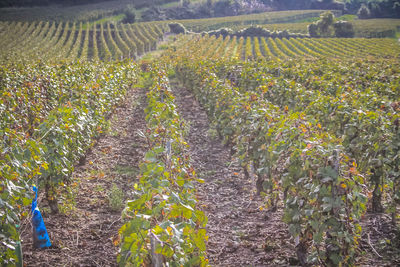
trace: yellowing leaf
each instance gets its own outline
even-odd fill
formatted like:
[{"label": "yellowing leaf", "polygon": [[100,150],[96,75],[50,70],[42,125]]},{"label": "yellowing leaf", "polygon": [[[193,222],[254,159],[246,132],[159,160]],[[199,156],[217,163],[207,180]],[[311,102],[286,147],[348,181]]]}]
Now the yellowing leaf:
[{"label": "yellowing leaf", "polygon": [[262,144],[260,148],[262,149],[260,150],[266,150],[267,147],[266,144]]},{"label": "yellowing leaf", "polygon": [[173,231],[171,227],[169,226],[168,225],[167,230],[169,234],[169,235],[173,235]]},{"label": "yellowing leaf", "polygon": [[355,167],[351,167],[350,170],[351,173],[353,174],[357,174],[357,171]]},{"label": "yellowing leaf", "polygon": [[48,169],[48,165],[47,162],[45,162],[41,164],[41,167],[46,170]]},{"label": "yellowing leaf", "polygon": [[119,245],[120,241],[120,237],[118,234],[117,236],[113,238],[112,243],[113,241],[113,245],[117,247]]}]

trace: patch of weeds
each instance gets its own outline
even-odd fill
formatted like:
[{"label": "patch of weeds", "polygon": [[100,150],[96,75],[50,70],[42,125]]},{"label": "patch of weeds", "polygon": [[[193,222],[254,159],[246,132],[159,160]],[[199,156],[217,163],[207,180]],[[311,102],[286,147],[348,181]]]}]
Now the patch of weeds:
[{"label": "patch of weeds", "polygon": [[224,164],[225,166],[229,168],[230,166],[231,168],[232,164],[234,164],[234,162],[232,161],[226,161]]},{"label": "patch of weeds", "polygon": [[141,103],[140,100],[141,99],[134,99],[136,100],[132,101],[131,106],[133,108],[139,107]]},{"label": "patch of weeds", "polygon": [[237,236],[239,240],[243,240],[247,238],[246,233],[240,230],[236,232],[236,236]]},{"label": "patch of weeds", "polygon": [[210,139],[214,140],[217,140],[219,137],[218,131],[213,127],[210,127],[207,131],[207,135]]},{"label": "patch of weeds", "polygon": [[99,169],[91,169],[89,172],[89,176],[88,178],[89,180],[94,179],[100,179],[104,178],[106,174],[105,173],[103,170]]},{"label": "patch of weeds", "polygon": [[118,130],[113,128],[110,128],[107,132],[108,135],[113,137],[117,137],[121,135],[120,134]]},{"label": "patch of weeds", "polygon": [[275,242],[273,240],[269,240],[268,237],[265,241],[264,245],[263,246],[265,252],[270,252],[274,250],[277,246]]},{"label": "patch of weeds", "polygon": [[132,143],[132,148],[137,149],[141,147],[141,145],[137,143]]},{"label": "patch of weeds", "polygon": [[95,190],[95,191],[99,192],[103,192],[105,189],[100,185],[96,185]]},{"label": "patch of weeds", "polygon": [[175,68],[171,68],[169,69],[167,74],[169,79],[174,79],[176,77],[176,73],[174,69]]},{"label": "patch of weeds", "polygon": [[113,182],[111,190],[109,191],[107,195],[110,208],[114,211],[120,211],[124,206],[124,194],[122,190],[114,183]]},{"label": "patch of weeds", "polygon": [[78,186],[78,182],[75,182],[68,186],[65,186],[61,197],[58,206],[60,213],[67,215],[72,215],[76,213],[76,198],[78,191],[79,187]]},{"label": "patch of weeds", "polygon": [[90,204],[93,206],[101,206],[101,201],[102,203],[101,199],[97,198],[94,198],[90,200]]},{"label": "patch of weeds", "polygon": [[220,185],[221,185],[226,183],[226,180],[220,179],[217,180],[213,182]]},{"label": "patch of weeds", "polygon": [[103,132],[107,134],[111,129],[111,121],[109,120],[107,120],[103,122],[102,126]]},{"label": "patch of weeds", "polygon": [[139,170],[137,168],[129,166],[123,165],[116,165],[113,170],[115,173],[121,176],[123,176],[136,177],[138,173]]}]

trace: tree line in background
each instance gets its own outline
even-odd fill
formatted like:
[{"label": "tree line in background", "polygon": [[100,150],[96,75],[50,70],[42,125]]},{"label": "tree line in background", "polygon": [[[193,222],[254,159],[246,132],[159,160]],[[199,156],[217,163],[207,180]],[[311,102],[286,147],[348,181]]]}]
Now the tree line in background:
[{"label": "tree line in background", "polygon": [[11,7],[15,6],[16,7],[26,6],[30,7],[35,6],[45,6],[57,4],[58,5],[67,5],[88,4],[101,2],[108,1],[114,1],[112,0],[0,0],[0,7]]},{"label": "tree line in background", "polygon": [[374,18],[385,18],[389,17],[396,18],[400,18],[400,0],[395,0],[373,1],[350,0],[346,6],[348,12],[353,14],[357,14],[359,18],[363,19]]},{"label": "tree line in background", "polygon": [[[345,13],[356,14],[362,19],[371,18],[396,18],[400,18],[400,0],[346,0],[342,1],[328,0],[209,0],[199,3],[194,3],[189,0],[182,0],[182,5],[168,8],[163,8],[158,5],[175,1],[177,0],[153,0],[149,1],[143,0],[132,0],[129,5],[136,9],[147,8],[142,14],[142,21],[181,19],[190,19],[239,15],[246,14],[269,11],[290,10],[318,9],[341,10]],[[106,1],[118,1],[116,0],[0,0],[0,7],[23,6],[45,6],[55,4],[68,6],[69,5],[88,4]]]},{"label": "tree line in background", "polygon": [[349,0],[346,2],[339,2],[331,0],[275,0],[210,0],[200,3],[193,3],[188,0],[183,0],[183,4],[178,7],[163,8],[153,5],[142,13],[142,21],[164,20],[185,19],[192,19],[213,17],[232,16],[261,12],[279,10],[327,9],[332,10],[341,10],[345,13],[358,14],[360,18],[389,17],[400,17],[400,0]]},{"label": "tree line in background", "polygon": [[[187,19],[194,19],[214,17],[234,16],[271,11],[281,10],[326,9],[341,9],[328,4],[316,1],[305,0],[295,1],[289,1],[285,0],[281,1],[263,0],[209,0],[199,3],[194,3],[187,0],[183,0],[182,5],[178,7],[163,8],[156,6],[151,7],[142,13],[142,21],[164,20]],[[316,3],[312,5],[305,4],[305,2]],[[333,1],[332,4],[336,4]]]},{"label": "tree line in background", "polygon": [[266,5],[274,8],[274,10],[309,9],[321,9],[342,10],[346,13],[353,14],[359,13],[361,9],[367,9],[368,15],[370,17],[374,17],[378,18],[385,17],[400,17],[400,0],[344,0],[340,1],[334,0],[259,0]]},{"label": "tree line in background", "polygon": [[[42,6],[59,5],[68,6],[88,4],[94,4],[102,2],[108,2],[119,1],[117,0],[0,0],[0,7],[25,7]],[[127,1],[125,2],[132,6],[133,6],[137,9],[149,7],[153,5],[158,5],[171,2],[175,2],[179,0],[153,0],[149,1],[145,0],[131,0],[130,3]]]}]

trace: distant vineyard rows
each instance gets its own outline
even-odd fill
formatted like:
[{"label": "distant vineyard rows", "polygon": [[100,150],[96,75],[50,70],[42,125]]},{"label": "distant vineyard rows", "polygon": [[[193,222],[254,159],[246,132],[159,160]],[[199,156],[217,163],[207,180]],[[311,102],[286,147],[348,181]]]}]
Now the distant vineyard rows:
[{"label": "distant vineyard rows", "polygon": [[[288,11],[267,12],[256,14],[244,15],[240,16],[224,17],[202,19],[190,20],[185,20],[179,21],[191,30],[196,32],[203,31],[215,30],[224,27],[230,27],[242,25],[261,24],[280,23],[284,23],[293,22],[304,19],[314,17],[319,17],[325,10],[294,10]],[[341,13],[334,11],[335,15],[339,15]]]},{"label": "distant vineyard rows", "polygon": [[[400,19],[369,19],[365,20],[358,20],[350,21],[353,25],[355,32],[355,37],[372,38],[391,38],[395,37],[396,33],[400,27]],[[298,23],[269,23],[267,24],[263,23],[259,24],[254,22],[253,25],[257,25],[271,31],[280,31],[287,30],[293,33],[297,33],[308,34],[308,26],[311,22],[302,22]],[[248,27],[248,25],[242,24],[236,24],[228,27],[233,30],[237,31],[242,29]]]},{"label": "distant vineyard rows", "polygon": [[39,59],[47,61],[54,61],[64,59],[72,61],[75,60],[111,60],[127,58],[135,58],[147,52],[155,49],[158,41],[162,40],[167,25],[160,23],[123,24],[115,25],[110,24],[70,23],[42,22],[0,22],[0,61],[5,62],[15,59]]},{"label": "distant vineyard rows", "polygon": [[177,45],[180,49],[185,50],[190,54],[195,52],[205,58],[220,58],[246,60],[250,60],[267,59],[272,60],[303,57],[301,58],[335,57],[342,58],[371,56],[388,57],[397,57],[400,53],[400,48],[393,39],[368,39],[354,38],[350,39],[342,38],[333,38],[315,39],[307,38],[303,39],[293,38],[269,38],[249,37],[245,38],[229,37],[219,37],[204,35],[206,36],[183,36]]}]

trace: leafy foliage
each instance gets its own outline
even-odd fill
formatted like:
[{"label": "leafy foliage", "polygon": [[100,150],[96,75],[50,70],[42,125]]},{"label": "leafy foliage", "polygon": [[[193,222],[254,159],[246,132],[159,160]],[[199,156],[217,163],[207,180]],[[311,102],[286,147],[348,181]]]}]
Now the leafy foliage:
[{"label": "leafy foliage", "polygon": [[32,195],[29,187],[34,183],[45,189],[48,200],[53,204],[52,209],[57,212],[57,192],[60,184],[66,181],[73,170],[74,166],[93,143],[93,139],[101,133],[106,117],[120,101],[129,85],[136,78],[136,66],[130,62],[118,64],[63,64],[56,66],[45,65],[40,63],[35,65],[3,65],[0,70],[2,94],[0,102],[1,113],[0,124],[0,132],[3,137],[0,146],[2,152],[0,157],[1,167],[0,174],[2,178],[0,182],[1,202],[0,200],[2,226],[1,230],[2,240],[0,259],[2,264],[15,264],[16,260],[15,247],[19,237],[17,226],[21,218],[26,216],[23,207],[29,205]]},{"label": "leafy foliage", "polygon": [[170,29],[171,33],[178,34],[185,34],[187,33],[187,29],[180,23],[169,23],[168,25]]},{"label": "leafy foliage", "polygon": [[333,24],[333,25],[335,32],[335,36],[338,37],[344,37],[348,38],[350,37],[354,37],[355,34],[353,26],[350,22],[344,21],[338,21]]},{"label": "leafy foliage", "polygon": [[136,20],[136,16],[134,11],[133,8],[129,8],[124,11],[125,18],[122,21],[122,23],[134,23]]},{"label": "leafy foliage", "polygon": [[247,37],[261,37],[270,38],[268,37],[277,38],[298,38],[307,37],[307,36],[302,34],[290,33],[290,32],[286,30],[282,31],[270,31],[262,27],[258,26],[252,26],[250,27],[241,29],[241,30],[234,32],[230,29],[228,28],[224,28],[213,31],[210,31],[202,34],[214,35],[219,36],[221,35],[225,37],[228,36],[234,37],[232,36],[242,37],[246,38]]},{"label": "leafy foliage", "polygon": [[139,183],[134,186],[135,199],[129,201],[123,213],[125,224],[120,228],[121,240],[121,248],[118,260],[120,266],[132,265],[137,266],[146,265],[159,260],[173,266],[206,266],[205,252],[206,230],[204,229],[207,219],[203,212],[196,208],[195,191],[193,183],[196,179],[194,170],[189,163],[189,158],[186,153],[187,145],[184,140],[185,128],[184,123],[177,113],[165,71],[160,66],[152,65],[149,79],[151,79],[152,84],[147,95],[148,105],[145,111],[148,130],[143,135],[147,140],[149,147],[140,169]]},{"label": "leafy foliage", "polygon": [[[361,227],[358,222],[369,204],[372,211],[382,207],[382,198],[387,197],[387,211],[393,212],[397,197],[392,188],[398,186],[398,175],[393,176],[388,173],[399,172],[393,156],[399,153],[397,145],[392,145],[398,137],[398,76],[398,63],[394,67],[386,61],[378,62],[339,62],[322,60],[310,62],[289,61],[285,63],[263,62],[246,63],[235,61],[203,59],[197,55],[188,53],[184,56],[178,52],[176,56],[176,71],[180,80],[193,91],[226,143],[232,145],[245,170],[251,165],[257,178],[257,192],[266,191],[269,205],[275,206],[282,192],[285,206],[283,219],[288,225],[294,241],[299,259],[303,264],[350,265],[354,264]],[[387,84],[378,77],[392,77],[394,83]]]},{"label": "leafy foliage", "polygon": [[330,12],[326,12],[321,15],[321,19],[309,25],[308,26],[309,35],[312,37],[328,37],[332,36],[341,37],[354,37],[355,34],[352,23],[345,21],[340,21],[334,22],[334,15]]}]

